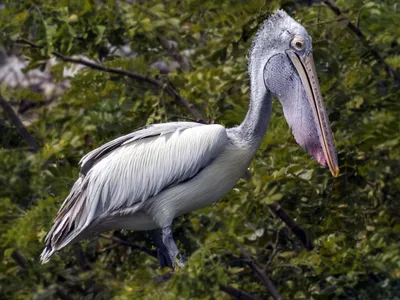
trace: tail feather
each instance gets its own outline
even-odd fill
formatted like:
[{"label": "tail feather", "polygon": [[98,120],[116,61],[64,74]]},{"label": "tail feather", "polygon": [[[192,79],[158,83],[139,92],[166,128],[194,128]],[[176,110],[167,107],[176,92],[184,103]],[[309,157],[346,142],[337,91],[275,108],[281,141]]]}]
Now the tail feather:
[{"label": "tail feather", "polygon": [[55,252],[50,245],[46,245],[40,256],[40,260],[42,264],[44,264],[48,262],[50,258],[54,253]]},{"label": "tail feather", "polygon": [[76,226],[84,216],[85,213],[84,206],[87,196],[87,181],[81,176],[75,183],[70,193],[64,202],[56,218],[52,227],[45,238],[46,245],[40,256],[41,264],[47,263],[54,253],[74,241],[87,226]]},{"label": "tail feather", "polygon": [[53,254],[57,251],[63,248],[75,240],[83,230],[84,229],[77,231],[69,233],[62,239],[59,239],[57,243],[52,243],[51,240],[47,243],[40,256],[41,263],[43,264],[47,263]]}]

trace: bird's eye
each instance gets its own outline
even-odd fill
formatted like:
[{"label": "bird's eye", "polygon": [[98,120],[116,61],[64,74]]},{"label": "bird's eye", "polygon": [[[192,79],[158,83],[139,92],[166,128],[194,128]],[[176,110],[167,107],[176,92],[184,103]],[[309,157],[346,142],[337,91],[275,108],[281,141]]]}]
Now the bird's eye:
[{"label": "bird's eye", "polygon": [[296,37],[292,40],[291,45],[295,50],[299,51],[303,50],[305,46],[305,42],[302,38],[298,37]]}]

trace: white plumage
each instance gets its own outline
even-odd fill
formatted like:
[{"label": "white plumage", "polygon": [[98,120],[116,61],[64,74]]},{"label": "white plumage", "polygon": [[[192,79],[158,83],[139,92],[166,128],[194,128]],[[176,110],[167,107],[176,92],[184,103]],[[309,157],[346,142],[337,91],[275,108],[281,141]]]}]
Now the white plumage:
[{"label": "white plumage", "polygon": [[114,140],[92,151],[83,157],[81,161],[82,167],[80,176],[74,185],[69,196],[65,199],[53,226],[45,242],[52,248],[43,251],[42,258],[44,262],[56,251],[70,243],[85,238],[89,234],[119,228],[145,230],[166,226],[172,222],[173,218],[182,214],[218,201],[237,181],[244,172],[251,158],[245,149],[232,143],[229,139],[225,128],[219,125],[208,125],[186,122],[156,124]]}]

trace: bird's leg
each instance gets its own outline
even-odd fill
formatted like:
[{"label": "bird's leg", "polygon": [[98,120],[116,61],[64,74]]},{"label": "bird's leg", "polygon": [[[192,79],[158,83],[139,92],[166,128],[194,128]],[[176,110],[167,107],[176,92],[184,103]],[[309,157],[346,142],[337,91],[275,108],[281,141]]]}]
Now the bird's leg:
[{"label": "bird's leg", "polygon": [[163,243],[167,249],[168,251],[169,256],[172,263],[173,267],[175,267],[175,262],[178,257],[178,266],[182,268],[187,260],[183,255],[180,254],[180,253],[173,238],[171,226],[167,226],[163,228],[162,229],[162,237]]},{"label": "bird's leg", "polygon": [[163,242],[161,231],[157,229],[150,232],[151,236],[157,249],[157,257],[161,268],[168,267],[174,268],[173,267],[169,254],[169,253]]}]

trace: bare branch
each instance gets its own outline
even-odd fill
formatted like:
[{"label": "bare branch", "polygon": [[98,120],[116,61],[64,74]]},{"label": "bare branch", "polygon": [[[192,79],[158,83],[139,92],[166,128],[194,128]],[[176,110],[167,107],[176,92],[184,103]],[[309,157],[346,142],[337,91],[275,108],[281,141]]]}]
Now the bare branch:
[{"label": "bare branch", "polygon": [[275,300],[282,300],[282,296],[279,293],[276,288],[267,275],[253,260],[244,248],[240,245],[238,245],[246,259],[247,259],[247,263],[253,271],[257,275],[268,291]]},{"label": "bare branch", "polygon": [[143,75],[133,72],[121,69],[111,68],[85,59],[69,57],[61,54],[57,52],[53,52],[53,55],[61,59],[62,61],[77,64],[83,65],[90,68],[106,72],[128,77],[132,79],[137,80],[143,81],[158,88],[163,88],[163,83],[160,81],[147,76]]},{"label": "bare branch", "polygon": [[27,266],[27,262],[26,260],[18,250],[14,250],[11,255],[11,256],[17,264],[21,266],[24,270]]},{"label": "bare branch", "polygon": [[17,130],[20,135],[26,142],[30,147],[32,152],[36,152],[39,150],[39,146],[37,142],[29,132],[17,115],[11,106],[4,97],[0,94],[0,105],[6,114],[11,123],[15,126]]},{"label": "bare branch", "polygon": [[[189,112],[192,115],[200,122],[206,123],[206,119],[201,115],[199,111],[192,107],[192,105],[174,89],[171,83],[164,83],[163,81],[147,76],[137,73],[121,69],[107,67],[103,65],[87,60],[79,58],[74,58],[66,56],[56,51],[51,54],[66,62],[83,65],[90,68],[109,73],[116,74],[121,76],[125,76],[134,80],[145,82],[159,89],[163,90],[170,96],[180,105],[184,106]],[[18,42],[26,44],[34,48],[42,48],[31,41],[24,39],[19,39]]]},{"label": "bare branch", "polygon": [[267,271],[273,260],[278,252],[278,247],[279,241],[280,231],[279,229],[276,235],[275,243],[274,244],[272,253],[269,258],[263,269],[264,274]]},{"label": "bare branch", "polygon": [[117,242],[122,245],[136,249],[145,253],[156,258],[157,258],[157,252],[153,250],[151,250],[143,246],[138,245],[133,243],[128,242],[115,236],[103,234],[100,234],[101,237]]},{"label": "bare branch", "polygon": [[251,300],[256,300],[259,299],[246,292],[235,288],[229,285],[220,285],[220,290],[236,298],[236,299]]},{"label": "bare branch", "polygon": [[311,251],[315,247],[312,240],[308,236],[306,231],[296,223],[292,217],[279,205],[279,204],[276,203],[269,205],[268,206],[276,216],[277,216],[286,224],[302,243],[307,250]]},{"label": "bare branch", "polygon": [[185,116],[181,115],[169,115],[168,118],[168,120],[176,120],[181,119],[192,122],[197,122],[197,120],[192,117]]},{"label": "bare branch", "polygon": [[117,247],[121,245],[118,243],[113,243],[111,244],[110,245],[106,247],[101,249],[101,250],[98,251],[100,252],[105,252],[109,251],[109,250]]},{"label": "bare branch", "polygon": [[184,97],[179,94],[174,88],[170,82],[167,86],[166,84],[165,90],[170,96],[174,98],[177,103],[182,105],[194,116],[197,121],[203,123],[207,123],[207,121],[205,117],[196,109],[191,106]]},{"label": "bare branch", "polygon": [[22,38],[18,40],[17,41],[17,42],[26,44],[34,48],[38,48],[37,49],[41,48],[41,47],[30,41],[26,39]]},{"label": "bare branch", "polygon": [[352,23],[347,17],[345,17],[341,10],[330,1],[328,0],[322,0],[323,3],[328,7],[338,16],[344,18],[347,22],[347,26],[363,43],[366,47],[368,47],[371,53],[377,61],[383,65],[388,75],[397,81],[399,80],[398,76],[396,74],[392,69],[384,60],[376,49],[372,47],[364,34],[358,27],[359,23],[357,26]]}]

